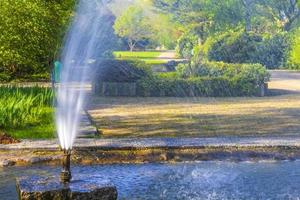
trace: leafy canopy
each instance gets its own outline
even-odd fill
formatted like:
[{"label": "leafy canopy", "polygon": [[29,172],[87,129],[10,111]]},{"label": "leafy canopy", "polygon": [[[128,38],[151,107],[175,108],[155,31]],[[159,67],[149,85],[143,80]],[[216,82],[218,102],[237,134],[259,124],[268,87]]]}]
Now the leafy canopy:
[{"label": "leafy canopy", "polygon": [[144,10],[140,7],[134,6],[130,6],[122,15],[117,18],[115,22],[114,27],[116,34],[120,36],[121,37],[127,38],[129,47],[131,51],[133,50],[137,42],[144,39],[148,38],[151,34],[151,30],[150,26],[149,21],[145,15]]},{"label": "leafy canopy", "polygon": [[43,72],[47,71],[51,62],[56,56],[61,44],[65,29],[73,10],[74,0],[55,1],[33,0],[20,1],[10,0],[1,0],[0,3],[0,74],[5,74],[9,77],[7,78],[21,76],[28,74]]}]

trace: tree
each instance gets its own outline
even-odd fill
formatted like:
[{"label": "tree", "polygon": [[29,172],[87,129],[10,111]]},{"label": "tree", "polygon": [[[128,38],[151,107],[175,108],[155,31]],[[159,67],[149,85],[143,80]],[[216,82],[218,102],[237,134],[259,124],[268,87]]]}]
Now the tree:
[{"label": "tree", "polygon": [[74,0],[56,1],[32,0],[21,1],[5,0],[0,0],[0,75],[5,76],[9,79],[17,77],[21,77],[38,73],[50,71],[50,64],[57,55],[61,46],[64,33],[72,12],[74,3]]},{"label": "tree", "polygon": [[280,20],[282,22],[284,30],[286,31],[290,31],[294,22],[296,22],[300,17],[300,11],[299,6],[297,0],[274,0],[270,2],[269,1],[269,6],[272,7],[276,14],[276,18]]},{"label": "tree", "polygon": [[144,39],[148,39],[150,38],[152,33],[148,18],[146,17],[142,8],[137,6],[130,6],[125,12],[116,19],[114,26],[115,32],[118,36],[126,38],[127,40],[130,51],[133,51],[137,42],[142,40]]}]

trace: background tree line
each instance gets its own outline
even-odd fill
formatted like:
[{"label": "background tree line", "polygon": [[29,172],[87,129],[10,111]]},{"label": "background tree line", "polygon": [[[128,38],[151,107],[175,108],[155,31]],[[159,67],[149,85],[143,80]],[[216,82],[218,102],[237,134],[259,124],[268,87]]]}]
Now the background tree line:
[{"label": "background tree line", "polygon": [[[199,62],[207,61],[221,61],[231,63],[260,63],[270,68],[283,68],[300,69],[300,31],[299,24],[300,15],[299,2],[295,0],[228,0],[224,1],[214,0],[133,0],[129,1],[119,0],[105,0],[111,11],[112,29],[109,34],[113,35],[114,40],[109,43],[117,50],[176,49],[180,57]],[[37,0],[14,1],[10,0],[0,0],[0,81],[8,81],[17,79],[35,79],[48,78],[52,63],[58,57],[68,25],[74,13],[76,0],[55,0],[51,1]]]}]

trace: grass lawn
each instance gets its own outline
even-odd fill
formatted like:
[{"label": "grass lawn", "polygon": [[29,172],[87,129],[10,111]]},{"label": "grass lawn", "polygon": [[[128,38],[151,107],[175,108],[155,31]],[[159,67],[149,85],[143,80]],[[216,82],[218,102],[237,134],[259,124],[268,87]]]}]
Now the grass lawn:
[{"label": "grass lawn", "polygon": [[300,133],[300,96],[296,95],[283,95],[283,96],[256,98],[191,98],[118,98],[94,97],[93,104],[90,109],[90,113],[99,127],[103,132],[103,137],[107,138],[114,137],[190,137],[213,136],[221,136],[272,135],[295,134]]},{"label": "grass lawn", "polygon": [[160,56],[161,52],[153,51],[142,51],[138,52],[122,51],[115,51],[114,54],[115,58],[123,60],[138,60],[143,61],[147,64],[151,64],[155,65],[164,64],[168,62],[167,60],[158,58]]},{"label": "grass lawn", "polygon": [[50,124],[46,124],[33,126],[24,127],[24,128],[11,129],[5,130],[8,134],[14,138],[19,139],[49,139],[54,138],[56,137],[55,132],[55,127],[54,123]]},{"label": "grass lawn", "polygon": [[116,51],[113,53],[116,58],[138,58],[142,59],[143,58],[156,58],[162,53],[155,51],[136,51],[132,52],[128,51]]}]

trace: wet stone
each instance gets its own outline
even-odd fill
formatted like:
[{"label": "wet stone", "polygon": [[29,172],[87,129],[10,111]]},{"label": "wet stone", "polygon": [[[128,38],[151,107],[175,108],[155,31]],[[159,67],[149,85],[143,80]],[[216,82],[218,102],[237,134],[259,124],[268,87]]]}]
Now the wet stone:
[{"label": "wet stone", "polygon": [[0,160],[0,167],[6,167],[15,165],[15,162],[11,160],[3,159],[5,160]]},{"label": "wet stone", "polygon": [[67,184],[62,184],[58,176],[40,177],[42,176],[32,176],[26,177],[17,178],[17,183],[16,183],[18,195],[20,200],[117,200],[117,190],[115,186],[108,181],[104,180],[99,176],[80,176],[77,178],[72,179],[71,183]]}]

